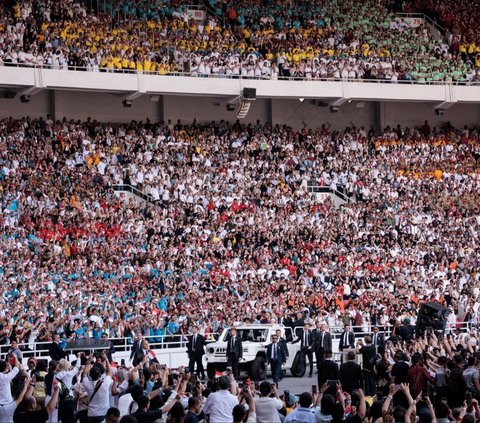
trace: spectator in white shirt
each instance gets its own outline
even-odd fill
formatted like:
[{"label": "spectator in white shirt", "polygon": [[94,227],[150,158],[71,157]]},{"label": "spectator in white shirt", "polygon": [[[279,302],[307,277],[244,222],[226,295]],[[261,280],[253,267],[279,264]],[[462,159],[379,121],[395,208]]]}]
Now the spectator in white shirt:
[{"label": "spectator in white shirt", "polygon": [[232,391],[236,391],[236,385],[232,376],[229,377],[225,376],[221,376],[218,381],[219,391],[216,392],[209,395],[205,403],[204,409],[204,413],[210,416],[210,423],[232,423],[232,413],[235,406],[238,405],[238,400]]},{"label": "spectator in white shirt", "polygon": [[64,383],[70,391],[72,387],[72,381],[75,375],[79,372],[81,364],[81,353],[78,353],[76,362],[74,367],[72,369],[72,365],[65,359],[62,359],[58,362],[57,369],[56,379]]},{"label": "spectator in white shirt", "polygon": [[10,384],[11,382],[19,372],[20,368],[20,363],[17,356],[13,355],[15,361],[13,370],[11,367],[6,361],[0,360],[0,405],[10,404],[13,400],[11,392],[11,388]]},{"label": "spectator in white shirt", "polygon": [[103,421],[108,409],[110,405],[110,395],[113,382],[111,375],[111,369],[107,359],[106,358],[102,361],[106,364],[106,375],[102,376],[102,366],[96,363],[92,365],[93,361],[93,357],[90,357],[84,369],[82,376],[82,383],[89,398],[88,411],[88,419],[89,423],[100,423]]},{"label": "spectator in white shirt", "polygon": [[22,401],[26,395],[31,397],[33,390],[33,384],[31,384],[31,379],[27,376],[23,382],[23,388],[19,395],[17,399],[8,404],[0,404],[0,422],[9,422],[13,421],[13,416],[15,411],[17,407]]},{"label": "spectator in white shirt", "polygon": [[[260,385],[260,397],[255,399],[255,403],[257,411],[257,423],[280,423],[279,410],[283,409],[283,403],[278,397],[278,396],[275,384],[271,385],[268,381],[263,381]],[[271,398],[270,395],[273,389],[275,397]]]}]

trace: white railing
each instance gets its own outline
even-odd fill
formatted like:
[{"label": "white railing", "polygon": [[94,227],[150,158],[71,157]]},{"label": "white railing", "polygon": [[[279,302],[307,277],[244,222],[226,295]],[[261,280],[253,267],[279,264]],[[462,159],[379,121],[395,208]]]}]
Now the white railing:
[{"label": "white railing", "polygon": [[[153,335],[144,337],[149,343],[151,349],[154,350],[157,356],[169,357],[165,360],[168,364],[180,361],[183,365],[186,359],[186,346],[189,335]],[[24,361],[31,357],[40,358],[48,358],[50,342],[20,342],[19,346],[23,354]],[[128,362],[134,340],[130,337],[122,337],[120,338],[109,338],[115,348],[114,359],[119,362],[122,358]],[[351,329],[354,333],[356,340],[372,334],[370,325],[368,331],[364,331],[364,326],[359,327],[351,326]],[[343,331],[343,326],[330,327],[330,332],[335,346],[337,345]],[[215,342],[220,334],[218,333],[204,334],[207,343]],[[473,325],[468,322],[459,322],[454,326],[459,328],[464,332]],[[0,358],[5,360],[9,345],[0,345]],[[387,338],[392,334],[393,327],[387,325],[381,333]],[[296,327],[294,330],[295,336],[297,331],[302,331],[304,327]],[[338,354],[334,347],[334,354]],[[182,353],[185,353],[183,358]]]},{"label": "white railing", "polygon": [[446,33],[445,32],[445,28],[441,25],[435,20],[434,20],[427,15],[423,13],[411,13],[401,12],[399,13],[395,13],[395,16],[401,18],[420,18],[422,19],[433,27],[442,34]]},{"label": "white railing", "polygon": [[[187,336],[183,335],[153,335],[144,337],[149,343],[151,349],[160,351],[163,350],[181,348],[186,348]],[[45,357],[49,355],[49,347],[52,343],[50,342],[21,342],[19,345],[24,357]],[[121,337],[117,338],[109,338],[115,348],[116,352],[126,352],[130,353],[134,340],[129,337]],[[7,344],[0,347],[1,349],[0,358],[5,359],[8,348]],[[211,342],[215,340],[215,333],[206,335],[207,342]]]},{"label": "white railing", "polygon": [[112,185],[112,189],[116,192],[127,192],[140,198],[141,200],[149,202],[153,204],[157,204],[159,200],[155,200],[153,197],[148,194],[147,194],[133,186],[128,184],[121,184],[119,185]]},{"label": "white railing", "polygon": [[53,66],[24,63],[10,63],[6,62],[2,65],[6,67],[29,68],[46,70],[77,71],[81,71],[91,73],[100,73],[142,75],[154,75],[164,77],[174,76],[216,79],[256,80],[295,81],[324,82],[337,82],[341,81],[348,82],[359,82],[381,84],[388,84],[423,85],[441,86],[446,85],[473,86],[480,86],[480,81],[428,81],[406,80],[398,80],[394,82],[389,79],[381,79],[339,78],[328,78],[324,77],[308,78],[300,76],[251,76],[237,75],[215,74],[192,74],[191,72],[173,71],[169,71],[166,75],[161,75],[157,72],[147,71],[140,71],[129,69],[99,68],[95,70],[80,66],[70,66],[63,68]]},{"label": "white railing", "polygon": [[345,190],[342,186],[337,186],[337,189],[334,189],[328,186],[323,186],[318,185],[313,181],[307,181],[307,189],[309,193],[314,194],[332,194],[336,196],[340,199],[347,203],[355,202],[356,200],[355,195],[349,196]]}]

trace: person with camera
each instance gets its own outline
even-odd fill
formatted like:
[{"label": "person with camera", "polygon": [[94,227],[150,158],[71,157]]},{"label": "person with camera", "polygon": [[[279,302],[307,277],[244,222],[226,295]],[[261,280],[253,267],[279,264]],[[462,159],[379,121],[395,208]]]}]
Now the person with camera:
[{"label": "person with camera", "polygon": [[[264,381],[259,385],[260,397],[255,399],[255,404],[257,412],[257,423],[280,423],[279,411],[283,408],[283,402],[279,399],[277,389],[275,384],[271,385],[268,381]],[[271,397],[272,392],[274,396]]]},{"label": "person with camera", "polygon": [[102,363],[105,363],[105,367],[100,363],[100,359],[94,362],[94,357],[92,354],[88,359],[82,374],[82,383],[89,398],[88,409],[87,414],[89,423],[99,423],[103,421],[109,406],[110,393],[113,382],[111,375],[111,367],[105,356]]},{"label": "person with camera", "polygon": [[22,390],[16,399],[9,403],[0,405],[0,422],[11,422],[13,419],[14,413],[19,404],[22,402],[25,396],[31,396],[33,391],[33,387],[34,385],[28,375],[24,375],[23,378],[23,386]]},{"label": "person with camera", "polygon": [[60,360],[57,365],[55,378],[60,384],[60,389],[58,407],[58,418],[61,423],[74,423],[74,417],[75,405],[72,388],[72,382],[74,377],[79,373],[81,365],[81,359],[84,354],[83,352],[78,352],[75,367],[72,368],[71,364],[67,360],[63,359]]},{"label": "person with camera", "polygon": [[14,356],[10,356],[11,363],[1,360],[0,361],[0,406],[12,403],[13,401],[11,390],[11,381],[16,377],[20,370],[21,366],[17,356],[13,355]]},{"label": "person with camera", "polygon": [[[254,423],[258,422],[257,418],[256,409],[256,404],[253,397],[252,392],[252,387],[249,385],[245,385],[242,390],[240,395],[241,403],[235,406],[232,413],[233,417],[233,423],[243,423],[241,422],[250,423]],[[244,420],[247,414],[245,406],[246,404],[248,407],[248,417],[246,421]]]},{"label": "person with camera", "polygon": [[234,407],[238,404],[238,400],[236,396],[237,388],[233,375],[233,374],[221,376],[218,380],[218,391],[210,394],[207,399],[204,405],[204,413],[210,416],[210,423],[224,423],[232,421],[232,414]]},{"label": "person with camera", "polygon": [[46,407],[38,409],[37,402],[34,396],[32,396],[34,383],[29,383],[28,396],[27,393],[13,414],[13,423],[44,423],[48,420],[55,410],[59,396],[60,386],[59,384],[54,384],[53,388],[53,394]]}]

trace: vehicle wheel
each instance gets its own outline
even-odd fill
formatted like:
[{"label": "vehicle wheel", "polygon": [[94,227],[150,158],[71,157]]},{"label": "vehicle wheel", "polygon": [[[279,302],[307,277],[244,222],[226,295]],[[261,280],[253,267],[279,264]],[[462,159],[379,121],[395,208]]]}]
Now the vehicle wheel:
[{"label": "vehicle wheel", "polygon": [[266,377],[267,367],[265,358],[261,356],[255,358],[251,365],[250,372],[250,377],[254,380],[264,380]]},{"label": "vehicle wheel", "polygon": [[213,363],[207,363],[207,378],[211,380],[215,378],[215,364]]},{"label": "vehicle wheel", "polygon": [[295,357],[292,364],[291,371],[292,376],[297,377],[303,377],[305,373],[306,369],[305,362],[305,358],[302,354],[298,352]]}]

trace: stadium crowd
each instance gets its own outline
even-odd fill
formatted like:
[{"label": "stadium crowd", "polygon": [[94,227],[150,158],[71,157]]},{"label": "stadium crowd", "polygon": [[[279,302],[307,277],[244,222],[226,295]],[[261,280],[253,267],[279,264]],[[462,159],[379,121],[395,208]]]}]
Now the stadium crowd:
[{"label": "stadium crowd", "polygon": [[[0,120],[1,255],[0,262],[0,341],[8,351],[8,362],[0,361],[0,411],[7,421],[44,421],[49,414],[69,422],[74,410],[90,422],[125,420],[137,412],[137,421],[152,421],[163,415],[167,421],[183,421],[185,408],[198,415],[202,406],[212,422],[238,421],[245,408],[234,408],[238,401],[236,383],[229,375],[205,386],[157,363],[144,343],[146,360],[112,368],[108,353],[77,357],[77,362],[29,362],[28,371],[19,373],[19,359],[35,341],[63,344],[70,339],[144,336],[156,342],[178,334],[187,340],[196,324],[202,334],[219,333],[223,328],[245,322],[259,323],[280,322],[293,326],[326,324],[333,332],[346,323],[369,334],[375,325],[390,336],[383,350],[357,348],[364,361],[357,392],[342,381],[340,386],[319,384],[321,397],[310,393],[270,401],[271,385],[259,386],[260,397],[242,388],[242,398],[249,403],[250,421],[277,421],[259,415],[299,403],[283,421],[341,421],[345,419],[409,421],[416,406],[422,423],[438,418],[473,421],[480,390],[476,358],[479,344],[477,333],[480,285],[478,237],[479,231],[480,148],[478,128],[431,127],[428,122],[416,128],[388,127],[379,135],[363,127],[332,131],[326,126],[296,131],[285,125],[227,123],[138,122],[122,125],[47,119]],[[446,334],[429,333],[416,339],[403,335],[402,327],[416,322],[419,303],[427,301],[440,302],[451,310]],[[343,190],[353,201],[336,207],[330,199],[317,200],[307,191],[310,184]],[[152,197],[143,203],[113,192],[112,185],[131,185]],[[460,321],[468,321],[469,335],[458,335],[454,329]],[[428,379],[435,386],[430,405],[423,389]],[[151,407],[149,417],[138,418],[137,406],[141,414]]]},{"label": "stadium crowd", "polygon": [[190,19],[184,2],[155,1],[103,3],[110,7],[98,13],[86,3],[70,1],[29,1],[6,2],[0,12],[0,62],[6,65],[34,65],[57,69],[82,69],[92,71],[134,71],[164,75],[185,72],[195,76],[216,75],[228,77],[277,78],[288,77],[312,79],[330,78],[381,79],[396,82],[400,80],[426,82],[447,81],[480,82],[480,43],[475,33],[453,41],[437,41],[426,26],[410,27],[403,18],[397,21],[384,2],[373,1],[357,2],[330,1],[322,4],[311,1],[297,2],[279,1],[211,2],[210,7],[219,15],[200,22]]},{"label": "stadium crowd", "polygon": [[[118,126],[94,122],[54,121],[47,119],[1,120],[0,127],[2,257],[0,261],[1,298],[4,305],[0,311],[0,343],[15,339],[25,346],[35,341],[50,341],[53,331],[65,338],[132,337],[137,330],[160,341],[165,336],[188,334],[193,323],[199,325],[202,333],[219,333],[224,327],[248,320],[255,322],[293,316],[298,309],[308,308],[310,319],[324,319],[331,327],[349,323],[369,331],[372,325],[391,326],[407,317],[415,324],[418,303],[429,300],[441,302],[455,311],[459,321],[478,322],[479,262],[477,243],[479,230],[479,149],[477,129],[430,128],[427,121],[421,128],[387,128],[380,137],[362,127],[330,132],[325,125],[318,129],[295,131],[286,126],[228,124],[224,121],[207,125],[139,122]],[[308,191],[309,184],[344,190],[355,201],[336,208],[329,199],[317,202]],[[117,199],[111,186],[128,184],[151,196],[152,202],[140,203],[123,195]]]}]

